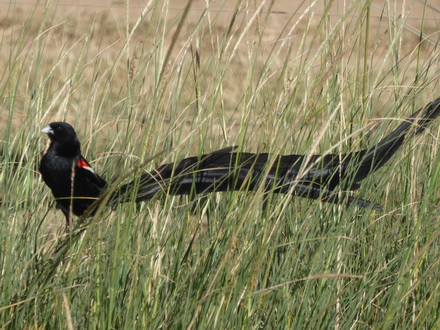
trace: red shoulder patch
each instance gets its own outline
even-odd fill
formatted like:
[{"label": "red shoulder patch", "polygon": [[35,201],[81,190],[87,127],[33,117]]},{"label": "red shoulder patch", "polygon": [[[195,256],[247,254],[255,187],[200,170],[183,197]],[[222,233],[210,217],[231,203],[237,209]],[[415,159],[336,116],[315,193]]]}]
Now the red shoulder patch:
[{"label": "red shoulder patch", "polygon": [[82,157],[80,158],[79,158],[77,163],[78,167],[85,169],[93,173],[95,173],[93,169],[89,163]]},{"label": "red shoulder patch", "polygon": [[93,169],[89,163],[82,157],[80,158],[79,158],[77,163],[78,167],[88,170],[93,173],[95,173]]},{"label": "red shoulder patch", "polygon": [[81,158],[78,161],[78,167],[86,167],[91,168],[90,164],[88,164],[88,163],[85,159]]}]

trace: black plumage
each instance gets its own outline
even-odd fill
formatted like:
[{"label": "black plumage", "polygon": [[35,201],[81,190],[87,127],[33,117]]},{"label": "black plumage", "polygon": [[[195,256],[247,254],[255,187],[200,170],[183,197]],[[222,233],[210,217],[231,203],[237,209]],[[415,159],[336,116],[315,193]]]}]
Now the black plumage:
[{"label": "black plumage", "polygon": [[[197,194],[210,192],[233,191],[252,191],[259,188],[277,193],[288,193],[298,196],[334,203],[346,202],[361,207],[371,207],[379,211],[382,206],[347,195],[345,191],[358,189],[361,181],[387,163],[403,143],[407,139],[423,132],[429,123],[440,115],[440,98],[420,109],[374,146],[368,149],[344,154],[271,156],[266,153],[256,154],[236,151],[234,146],[196,157],[186,158],[177,163],[165,164],[118,188],[111,197],[111,203],[125,202],[132,199],[137,202],[147,201],[160,192],[176,195]],[[81,216],[107,186],[105,180],[95,174],[85,159],[81,156],[80,145],[73,128],[68,123],[56,122],[49,125],[42,131],[50,136],[51,144],[40,165],[40,169],[44,182],[49,185],[68,222],[70,213]]]},{"label": "black plumage", "polygon": [[107,184],[105,180],[95,173],[89,164],[81,154],[80,147],[80,143],[72,126],[63,122],[53,122],[44,128],[42,132],[48,134],[51,142],[49,148],[42,158],[39,170],[45,183],[51,190],[56,200],[58,206],[65,215],[68,224],[70,220],[70,213],[78,216],[82,215],[99,196]]},{"label": "black plumage", "polygon": [[176,195],[195,193],[229,191],[241,190],[246,191],[254,190],[264,183],[264,190],[279,193],[289,193],[299,196],[334,203],[338,203],[346,199],[348,203],[363,207],[372,206],[375,210],[380,210],[382,206],[340,192],[359,189],[361,181],[387,163],[388,161],[402,145],[405,140],[424,131],[428,124],[440,114],[440,98],[423,107],[408,118],[377,144],[369,149],[343,154],[309,155],[289,155],[273,157],[266,153],[255,154],[240,152],[234,152],[234,147],[224,149],[197,157],[185,158],[176,165],[172,163],[164,165],[149,173],[144,174],[138,181],[134,181],[122,187],[117,193],[125,198],[136,189],[134,193],[136,202],[148,200],[161,190]]}]

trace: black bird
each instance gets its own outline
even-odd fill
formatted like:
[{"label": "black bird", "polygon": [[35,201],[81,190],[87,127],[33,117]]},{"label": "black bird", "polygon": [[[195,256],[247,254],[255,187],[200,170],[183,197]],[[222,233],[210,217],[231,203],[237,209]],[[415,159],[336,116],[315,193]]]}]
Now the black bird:
[{"label": "black bird", "polygon": [[[186,158],[177,163],[165,164],[120,187],[112,194],[111,204],[133,200],[137,202],[149,200],[160,191],[174,195],[183,195],[225,191],[251,191],[260,188],[277,193],[287,193],[302,197],[334,203],[346,203],[360,207],[371,207],[376,210],[380,210],[382,206],[340,192],[358,189],[362,180],[385,164],[401,146],[405,140],[423,132],[431,121],[440,115],[440,97],[413,114],[372,148],[346,154],[304,155],[290,155],[271,157],[266,153],[257,154],[234,151],[234,146],[196,157]],[[43,129],[44,133],[48,134],[51,141],[50,145],[40,164],[40,170],[43,180],[50,188],[69,224],[71,214],[81,216],[100,195],[107,185],[105,180],[95,173],[80,151],[80,143],[72,126],[63,122],[53,122]],[[93,211],[88,213],[93,216]]]},{"label": "black bird", "polygon": [[51,142],[49,148],[42,158],[39,169],[43,179],[46,184],[52,191],[58,206],[62,211],[66,217],[67,225],[69,225],[71,213],[80,217],[89,207],[93,202],[97,200],[107,184],[105,180],[95,173],[91,166],[81,154],[80,147],[80,143],[72,126],[67,123],[61,122],[53,122],[44,128],[42,132],[48,135]]}]

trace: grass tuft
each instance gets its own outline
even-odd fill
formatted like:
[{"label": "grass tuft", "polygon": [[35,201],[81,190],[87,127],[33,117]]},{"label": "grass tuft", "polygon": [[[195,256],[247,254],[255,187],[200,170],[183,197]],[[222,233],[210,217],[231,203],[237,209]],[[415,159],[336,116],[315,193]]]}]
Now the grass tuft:
[{"label": "grass tuft", "polygon": [[47,141],[39,132],[49,121],[69,121],[77,130],[85,157],[110,182],[141,166],[146,169],[234,144],[241,150],[278,154],[344,152],[369,147],[421,106],[439,96],[438,17],[418,2],[402,9],[387,2],[382,9],[369,2],[300,2],[282,8],[276,1],[226,1],[176,7],[168,2],[151,1],[140,6],[127,2],[102,7],[70,6],[63,2],[29,5],[14,3],[3,5],[0,41],[0,137],[0,325],[4,328],[299,328],[438,328],[440,260],[439,192],[440,188],[439,121],[435,121],[427,133],[407,144],[388,165],[365,180],[356,195],[384,205],[383,213],[272,194],[264,209],[262,191],[207,194],[190,198],[161,195],[142,205],[124,204],[114,209],[101,208],[91,220],[81,223],[68,235],[64,233],[64,216],[54,208],[53,197],[38,177],[38,165]]}]

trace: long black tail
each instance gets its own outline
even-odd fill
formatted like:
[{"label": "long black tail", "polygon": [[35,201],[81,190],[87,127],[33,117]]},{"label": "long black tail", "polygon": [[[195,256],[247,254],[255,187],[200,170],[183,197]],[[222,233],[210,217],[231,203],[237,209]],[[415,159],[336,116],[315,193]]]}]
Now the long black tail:
[{"label": "long black tail", "polygon": [[408,118],[393,131],[382,139],[377,145],[365,151],[360,167],[360,171],[356,177],[356,181],[361,181],[367,176],[381,167],[395,154],[402,145],[404,141],[422,133],[427,127],[429,123],[440,115],[440,97],[424,106]]},{"label": "long black tail", "polygon": [[252,191],[258,189],[280,193],[288,193],[312,199],[319,199],[327,202],[338,203],[342,202],[341,197],[345,202],[362,207],[372,207],[380,210],[380,205],[346,195],[338,190],[356,190],[359,186],[359,182],[384,165],[396,152],[402,145],[405,140],[423,132],[431,121],[440,115],[440,97],[425,106],[408,118],[393,131],[372,148],[342,155],[338,154],[315,155],[309,156],[302,155],[270,156],[266,153],[258,154],[235,152],[236,147],[230,147],[197,157],[186,158],[177,163],[166,164],[121,187],[113,196],[121,202],[130,200],[141,201],[149,200],[161,191],[173,195],[196,194],[209,192],[232,191]]}]

